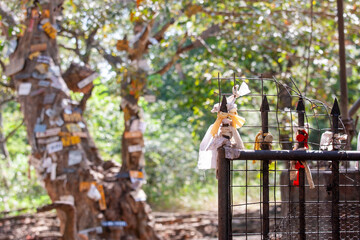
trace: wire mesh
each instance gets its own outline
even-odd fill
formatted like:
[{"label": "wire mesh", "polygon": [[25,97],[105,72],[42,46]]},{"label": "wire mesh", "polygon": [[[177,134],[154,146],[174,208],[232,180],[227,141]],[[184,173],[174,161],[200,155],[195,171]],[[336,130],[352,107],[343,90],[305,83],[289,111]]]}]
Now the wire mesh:
[{"label": "wire mesh", "polygon": [[[333,221],[332,196],[333,192],[331,161],[318,160],[314,161],[308,161],[316,188],[309,190],[309,182],[305,183],[304,201],[303,206],[299,196],[300,187],[294,185],[290,178],[290,160],[278,160],[269,162],[266,178],[269,184],[264,185],[264,161],[249,159],[231,161],[230,171],[231,221],[231,239],[302,239],[305,234],[307,239],[333,239],[332,231]],[[273,137],[272,150],[292,150],[296,142],[298,115],[296,107],[299,98],[303,98],[305,106],[305,129],[309,134],[308,143],[310,149],[316,150],[320,149],[320,141],[322,134],[332,129],[332,118],[330,114],[331,108],[320,101],[307,98],[301,95],[293,79],[288,79],[285,84],[274,78],[263,78],[259,77],[245,78],[218,78],[220,95],[231,95],[231,89],[234,84],[239,84],[245,80],[252,92],[239,100],[238,114],[247,120],[246,124],[239,130],[246,149],[253,149],[256,135],[262,127],[260,107],[264,96],[267,96],[270,109],[268,113],[268,128]],[[339,178],[339,217],[340,229],[339,233],[341,239],[360,239],[360,172],[355,166],[356,161],[348,161],[340,163]],[[267,226],[263,224],[265,218],[269,219],[268,234],[264,235],[264,231],[267,232]],[[338,131],[344,131],[344,126],[340,118]],[[264,186],[268,190],[268,194],[264,199]],[[305,222],[301,223],[301,216],[305,217]],[[305,227],[301,229],[300,224]]]}]

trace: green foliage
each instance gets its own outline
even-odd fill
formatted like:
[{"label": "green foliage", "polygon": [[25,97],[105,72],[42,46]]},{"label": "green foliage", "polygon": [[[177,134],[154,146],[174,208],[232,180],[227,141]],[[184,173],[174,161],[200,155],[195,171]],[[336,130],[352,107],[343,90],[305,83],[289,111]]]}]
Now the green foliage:
[{"label": "green foliage", "polygon": [[191,126],[184,121],[182,116],[177,114],[175,110],[171,109],[172,101],[165,102],[160,100],[147,109],[152,114],[147,117],[148,126],[146,134],[146,169],[148,185],[143,186],[148,195],[150,202],[159,210],[175,210],[180,207],[184,208],[193,208],[198,207],[203,204],[202,200],[214,197],[215,188],[209,187],[209,184],[215,184],[214,174],[210,173],[206,174],[202,171],[196,169],[197,164],[198,148],[199,142],[193,139],[191,135]]},{"label": "green foliage", "polygon": [[[31,149],[26,140],[26,129],[24,125],[7,141],[7,147],[10,155],[9,159],[0,158],[0,212],[6,210],[12,210],[24,208],[33,209],[50,202],[50,200],[44,189],[40,185],[34,170],[32,168],[30,173],[31,179],[28,178],[28,157],[31,151]],[[7,135],[11,130],[16,128],[22,121],[22,115],[19,110],[19,105],[12,102],[3,110],[4,127],[5,131],[4,134]]]},{"label": "green foliage", "polygon": [[153,104],[144,104],[144,108],[148,125],[145,137],[146,141],[146,171],[148,184],[143,187],[148,195],[150,202],[155,208],[173,210],[180,207],[185,208],[208,207],[214,202],[208,199],[215,198],[214,188],[210,186],[215,184],[214,172],[205,173],[196,169],[197,162],[199,139],[192,137],[192,126],[186,119],[186,114],[177,107],[177,100],[169,100],[167,101],[160,100]]},{"label": "green foliage", "polygon": [[88,126],[91,134],[93,136],[100,153],[104,160],[112,159],[120,162],[121,158],[121,138],[124,127],[123,114],[120,110],[120,98],[109,94],[109,90],[107,86],[100,82],[100,80],[95,80],[94,84],[95,86],[93,93],[87,104],[87,108],[85,112],[84,117],[87,121]]}]

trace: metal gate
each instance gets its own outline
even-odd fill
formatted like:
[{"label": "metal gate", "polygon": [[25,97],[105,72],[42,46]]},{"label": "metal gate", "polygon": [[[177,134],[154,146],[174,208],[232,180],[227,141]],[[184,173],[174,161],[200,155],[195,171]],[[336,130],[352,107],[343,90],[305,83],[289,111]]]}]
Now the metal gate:
[{"label": "metal gate", "polygon": [[[309,146],[313,149],[321,149],[320,142],[320,137],[326,130],[336,134],[344,130],[336,99],[331,114],[328,107],[318,101],[303,98],[299,92],[275,79],[254,78],[249,80],[240,78],[236,79],[260,86],[256,92],[249,96],[254,105],[252,109],[240,109],[239,114],[250,116],[251,122],[239,132],[245,137],[245,146],[250,149],[254,144],[249,133],[253,133],[261,129],[263,133],[274,132],[273,148],[278,150],[270,150],[268,146],[264,145],[261,150],[240,150],[225,147],[219,149],[218,160],[218,195],[219,239],[223,240],[228,239],[360,239],[360,172],[356,164],[360,158],[360,152],[354,151],[343,151],[339,143],[335,141],[333,136],[333,151],[307,150],[282,150],[286,145],[290,147],[297,143],[303,148],[303,143],[295,140],[293,128],[297,119],[297,127],[304,127],[309,122],[317,123],[317,127],[306,127],[310,133]],[[310,166],[315,188],[310,189],[301,162],[305,160]],[[290,105],[295,105],[285,109],[278,106],[282,97],[289,100]],[[288,127],[282,125],[281,118],[286,115],[290,119]],[[298,172],[297,183],[289,180],[293,171]],[[290,169],[290,161],[298,162],[297,170]],[[306,114],[305,105],[310,105],[311,114]],[[288,139],[284,139],[283,131],[288,131]],[[273,93],[263,94],[270,89],[275,89]],[[324,113],[315,109],[320,106]],[[274,98],[268,102],[269,96]],[[260,101],[253,100],[260,97]],[[224,78],[218,81],[228,80]]]},{"label": "metal gate", "polygon": [[[347,239],[360,239],[360,183],[360,175],[359,170],[339,170],[339,162],[360,159],[360,152],[351,151],[345,152],[299,151],[241,151],[222,147],[219,151],[218,172],[219,210],[219,239]],[[305,159],[317,162],[326,162],[331,159],[332,167],[330,171],[317,169],[312,171],[316,189],[309,190],[305,182],[304,171],[299,172],[299,186],[295,187],[285,181],[279,184],[281,177],[289,179],[289,170],[278,169],[279,164],[285,165],[291,160],[302,160]],[[236,188],[245,190],[244,202],[231,196]],[[261,177],[258,182],[249,183],[250,175],[260,173]],[[250,168],[251,159],[258,159],[262,168]],[[234,161],[242,162],[245,168],[240,169],[231,167]],[[245,175],[245,180],[243,184],[236,181],[237,175]],[[243,228],[233,228],[237,221],[243,224]],[[274,169],[269,169],[269,163],[276,160]],[[252,200],[254,192],[259,195],[259,200]],[[276,194],[280,189],[281,197]],[[254,212],[254,206],[258,211]]]}]

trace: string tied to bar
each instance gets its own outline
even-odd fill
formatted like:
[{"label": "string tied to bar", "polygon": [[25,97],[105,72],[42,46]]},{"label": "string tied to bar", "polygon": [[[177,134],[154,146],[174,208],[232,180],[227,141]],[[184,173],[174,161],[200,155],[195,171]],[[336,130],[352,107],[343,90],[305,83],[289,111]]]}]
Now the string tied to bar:
[{"label": "string tied to bar", "polygon": [[[311,172],[311,171],[307,162],[305,161],[291,161],[291,165],[290,170],[291,170],[290,175],[290,180],[294,180],[293,183],[294,186],[299,186],[299,169],[304,167],[306,176],[309,186],[310,189],[314,189],[315,187]],[[294,170],[295,171],[297,172],[295,176]],[[306,150],[304,149],[297,149],[300,150]]]},{"label": "string tied to bar", "polygon": [[216,121],[215,122],[212,127],[211,132],[212,136],[214,136],[217,134],[221,124],[224,119],[229,118],[232,120],[231,124],[234,128],[238,128],[242,127],[245,122],[245,118],[242,117],[237,114],[237,110],[236,109],[232,109],[229,113],[223,112],[218,112]]},{"label": "string tied to bar", "polygon": [[266,144],[270,145],[270,148],[268,149],[272,149],[272,147],[273,135],[270,133],[264,133],[262,132],[264,131],[260,130],[255,137],[255,141],[254,150],[260,150],[261,143],[262,144]]},{"label": "string tied to bar", "polygon": [[[255,137],[255,141],[254,150],[260,150],[261,144],[268,144],[270,150],[272,149],[273,135],[270,133],[264,133],[262,132],[264,131],[260,130]],[[257,160],[253,160],[253,165],[256,161]]]}]

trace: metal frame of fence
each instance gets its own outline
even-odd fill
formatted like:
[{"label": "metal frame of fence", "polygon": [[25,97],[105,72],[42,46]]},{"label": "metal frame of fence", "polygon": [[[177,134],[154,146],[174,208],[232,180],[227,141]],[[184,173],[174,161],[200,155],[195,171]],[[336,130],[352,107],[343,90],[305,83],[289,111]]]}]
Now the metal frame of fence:
[{"label": "metal frame of fence", "polygon": [[[340,239],[339,193],[339,168],[337,167],[340,161],[360,160],[360,151],[347,151],[335,152],[313,151],[272,151],[262,150],[256,151],[246,150],[242,151],[234,149],[224,148],[220,148],[218,158],[218,204],[219,240],[225,240],[232,239],[232,213],[231,209],[232,205],[231,192],[231,161],[245,161],[251,159],[256,159],[262,161],[262,195],[262,202],[261,200],[262,214],[260,217],[262,222],[261,231],[261,239],[271,239],[269,235],[270,231],[269,226],[269,170],[268,165],[270,160],[283,160],[287,161],[308,159],[309,160],[325,161],[332,160],[332,168],[331,211],[332,239]],[[306,224],[305,205],[305,181],[304,177],[300,177],[301,180],[298,188],[299,192],[299,222],[298,233],[294,233],[294,239],[306,239],[305,224]],[[360,229],[356,233],[359,240],[360,238]],[[355,186],[360,188],[359,182]],[[359,201],[354,202],[359,206]],[[321,204],[320,200],[315,204]],[[248,235],[244,233],[246,240]],[[247,220],[246,215],[244,220]],[[282,203],[280,200],[278,203]],[[354,216],[359,218],[360,216]]]},{"label": "metal frame of fence", "polygon": [[[353,208],[360,209],[360,171],[348,170],[349,161],[360,161],[360,151],[314,151],[292,150],[270,150],[265,144],[259,151],[222,148],[218,149],[218,203],[219,239],[271,239],[360,239],[360,210],[352,211]],[[294,111],[297,116],[297,126],[304,127],[309,118],[314,117],[319,128],[307,127],[320,136],[321,131],[330,130],[335,134],[344,130],[336,100],[330,114],[325,105],[319,101],[303,98],[300,92],[288,87],[275,79],[256,78],[247,78],[247,80],[259,82],[261,87],[258,94],[254,93],[250,97],[262,97],[262,104],[260,108],[261,116],[261,125],[251,125],[246,127],[259,127],[265,134],[272,128],[278,131],[279,138],[276,143],[280,146],[285,143],[295,144],[295,140],[280,140],[280,134],[281,128],[278,115],[279,109],[279,93],[285,89],[288,96],[299,99],[296,110],[289,110],[292,135],[294,135],[293,128]],[[278,184],[278,179],[280,175],[288,179],[290,174],[289,165],[290,161],[299,161],[301,160],[313,161],[317,167],[311,171],[316,175],[315,190],[309,190],[305,180],[305,172],[303,168],[299,168],[299,186],[293,186],[290,181]],[[316,113],[312,106],[313,115],[306,115],[303,100],[309,101],[313,105],[320,105],[327,111],[323,116],[331,123],[331,128],[321,129],[317,118],[323,114]],[[276,97],[276,110],[270,110],[264,91],[264,80],[276,84],[276,94],[268,94],[267,96]],[[243,189],[246,195],[244,203],[234,203],[235,199],[233,193],[236,188]],[[241,219],[245,221],[245,229],[241,232],[236,232],[233,228],[234,219]],[[259,201],[249,202],[248,189],[256,189],[259,193]],[[260,183],[254,185],[248,182],[250,174],[260,174]],[[259,216],[252,216],[248,211],[248,206],[257,204],[259,208]],[[240,206],[245,207],[245,212],[240,214],[240,217],[234,217],[234,208]],[[244,184],[233,184],[240,173],[246,179]],[[283,209],[288,206],[287,217],[277,213],[279,204]],[[287,192],[288,199],[280,199],[276,196],[279,190]],[[269,123],[268,114],[274,112],[276,115],[276,124]],[[257,169],[248,166],[248,160],[259,160]],[[232,94],[222,93],[220,86],[222,80],[232,80],[229,78],[218,78],[219,84],[219,96]],[[357,191],[356,199],[347,199],[347,195],[354,194],[349,191]],[[256,232],[249,233],[250,224],[255,224],[257,228]],[[256,112],[256,109],[240,109],[239,113],[244,112]],[[314,147],[320,147],[320,142],[308,142]],[[308,200],[314,193],[318,196],[312,201]],[[320,197],[321,192],[325,192],[330,196]],[[235,163],[243,164],[243,168],[235,167]],[[318,166],[331,165],[325,170]],[[351,229],[346,226],[355,223],[355,227]],[[298,142],[300,148],[304,146],[302,142]],[[344,164],[344,168],[340,170],[340,163]],[[322,178],[327,177],[325,185]],[[245,78],[236,78],[242,82]],[[284,166],[284,169],[279,169],[279,165]],[[346,196],[340,196],[340,192]],[[350,172],[355,174],[350,176]],[[292,199],[295,195],[296,200]]]}]

